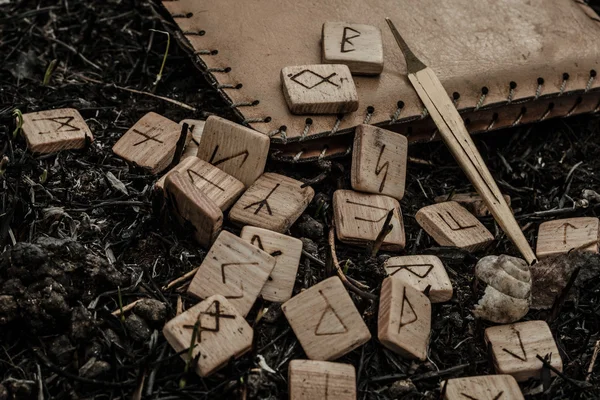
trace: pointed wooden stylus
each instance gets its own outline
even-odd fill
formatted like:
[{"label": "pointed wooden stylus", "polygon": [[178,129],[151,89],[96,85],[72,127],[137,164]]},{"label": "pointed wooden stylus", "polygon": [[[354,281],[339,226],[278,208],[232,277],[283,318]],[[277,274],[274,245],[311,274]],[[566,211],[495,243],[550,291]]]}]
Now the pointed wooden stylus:
[{"label": "pointed wooden stylus", "polygon": [[510,208],[507,204],[467,130],[462,119],[443,86],[433,71],[417,58],[400,35],[390,19],[385,18],[394,36],[406,59],[408,78],[434,121],[443,139],[453,155],[485,203],[499,225],[516,246],[527,262],[531,265],[536,259],[535,254],[524,236]]}]

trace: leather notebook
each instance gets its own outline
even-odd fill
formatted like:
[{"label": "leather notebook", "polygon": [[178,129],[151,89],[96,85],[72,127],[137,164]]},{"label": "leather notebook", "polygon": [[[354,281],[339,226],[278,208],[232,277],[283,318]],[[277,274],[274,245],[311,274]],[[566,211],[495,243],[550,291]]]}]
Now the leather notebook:
[{"label": "leather notebook", "polygon": [[[307,161],[349,153],[351,145],[350,134],[358,124],[374,124],[407,136],[410,142],[437,139],[437,131],[407,78],[405,60],[385,22],[384,17],[390,17],[417,57],[436,72],[472,134],[563,116],[596,111],[600,108],[600,83],[595,71],[600,71],[600,18],[584,1],[568,0],[288,0],[163,0],[163,5],[176,24],[171,30],[182,46],[190,52],[200,69],[231,105],[244,124],[271,137],[275,157],[284,160]],[[283,67],[321,63],[321,29],[325,21],[340,21],[378,26],[382,32],[384,52],[384,69],[380,76],[354,76],[359,98],[359,110],[342,115],[295,115],[290,113],[281,87],[280,72]]]}]

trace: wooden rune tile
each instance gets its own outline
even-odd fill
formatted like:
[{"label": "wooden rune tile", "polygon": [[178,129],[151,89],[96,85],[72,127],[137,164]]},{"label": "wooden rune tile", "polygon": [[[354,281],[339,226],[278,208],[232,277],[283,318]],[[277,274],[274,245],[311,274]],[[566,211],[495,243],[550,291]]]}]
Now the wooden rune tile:
[{"label": "wooden rune tile", "polygon": [[113,152],[122,158],[150,171],[153,174],[158,174],[168,167],[173,159],[175,152],[177,142],[181,134],[181,126],[175,122],[153,112],[149,112],[138,121],[121,137],[113,147]]},{"label": "wooden rune tile", "polygon": [[289,400],[356,400],[356,373],[353,365],[325,361],[305,360],[292,360],[289,364],[288,372],[289,392]]},{"label": "wooden rune tile", "polygon": [[453,293],[453,289],[452,284],[444,267],[441,261],[437,256],[429,255],[413,255],[409,256],[392,257],[386,260],[384,264],[384,268],[387,274],[392,278],[401,280],[405,284],[410,286],[422,292],[429,288],[428,296],[432,304],[449,301],[452,297]]},{"label": "wooden rune tile", "polygon": [[188,293],[200,298],[206,298],[215,294],[220,294],[227,298],[240,314],[245,317],[256,300],[274,267],[276,262],[275,258],[244,240],[224,230],[216,240],[201,264],[188,289]]},{"label": "wooden rune tile", "polygon": [[251,349],[253,338],[253,330],[245,320],[227,299],[220,295],[213,295],[167,322],[162,330],[166,339],[176,352],[182,352],[181,357],[187,362],[190,351],[184,351],[193,345],[192,358],[197,358],[195,369],[197,374],[202,377],[206,377],[227,364],[233,358],[238,358]]},{"label": "wooden rune tile", "polygon": [[524,400],[524,397],[516,380],[511,375],[486,375],[484,376],[476,376],[450,379],[442,383],[443,388],[445,385],[444,400]]},{"label": "wooden rune tile", "polygon": [[335,276],[327,279],[315,285],[295,296],[282,305],[282,310],[309,359],[316,360],[334,360],[346,354],[365,343],[371,338],[370,333],[339,277]]},{"label": "wooden rune tile", "polygon": [[490,327],[485,330],[485,340],[491,348],[492,356],[496,372],[500,374],[510,374],[518,381],[525,381],[531,378],[539,379],[543,364],[536,356],[544,357],[550,353],[550,363],[553,367],[562,372],[562,360],[550,329],[545,321],[528,321],[513,324]]},{"label": "wooden rune tile", "polygon": [[359,125],[356,129],[353,147],[351,174],[351,182],[353,190],[390,196],[400,200],[404,195],[407,164],[407,153],[408,143],[406,137],[397,133],[389,131],[370,125]]},{"label": "wooden rune tile", "polygon": [[188,177],[176,171],[169,174],[166,179],[165,186],[165,190],[169,205],[172,211],[181,224],[185,226],[189,224],[193,227],[195,240],[204,247],[208,247],[212,244],[219,234],[221,230],[223,221],[223,214],[219,207],[205,194],[194,185]]},{"label": "wooden rune tile", "polygon": [[354,82],[349,69],[346,65],[336,64],[323,64],[319,65],[288,66],[281,70],[281,79],[285,98],[291,113],[296,114],[341,114],[358,110],[358,96]]},{"label": "wooden rune tile", "polygon": [[190,138],[188,143],[185,148],[181,158],[183,159],[188,157],[197,155],[199,143],[204,129],[205,121],[201,120],[189,119],[184,120],[180,121],[180,126],[187,122],[188,126],[188,135]]},{"label": "wooden rune tile", "polygon": [[273,173],[265,173],[246,191],[234,205],[229,214],[231,221],[239,225],[250,225],[263,228],[282,233],[289,229],[304,211],[314,196],[314,190],[309,186],[302,188],[302,182],[285,176]]},{"label": "wooden rune tile", "polygon": [[494,240],[493,235],[476,218],[463,207],[454,201],[450,201],[424,207],[419,210],[416,215],[416,219],[420,226],[439,244],[443,246],[453,246],[470,251],[475,251],[484,248]]},{"label": "wooden rune tile", "polygon": [[406,285],[402,281],[389,277],[383,280],[381,289],[378,322],[378,338],[384,346],[404,357],[424,360],[426,359],[431,327],[431,302],[422,292]]},{"label": "wooden rune tile", "polygon": [[[462,206],[466,208],[471,213],[478,217],[482,217],[489,216],[490,213],[485,203],[480,195],[476,193],[456,193],[451,195],[444,195],[435,197],[434,200],[436,203],[440,203],[448,201],[454,201],[458,203]],[[511,204],[511,199],[509,195],[503,195],[504,199],[510,207]]]},{"label": "wooden rune tile", "polygon": [[382,38],[380,29],[375,26],[342,22],[324,22],[322,30],[322,62],[329,64],[343,64],[347,65],[353,74],[362,75],[377,75],[382,73],[384,64]]},{"label": "wooden rune tile", "polygon": [[237,199],[245,190],[243,183],[223,171],[204,161],[194,156],[184,159],[168,173],[159,179],[156,184],[157,188],[163,189],[167,176],[176,171],[180,173],[185,177],[197,188],[218,206],[222,211],[226,211]]},{"label": "wooden rune tile", "polygon": [[215,166],[244,183],[247,188],[263,173],[267,159],[270,143],[268,136],[220,117],[210,116],[206,121],[199,144],[197,156]]},{"label": "wooden rune tile", "polygon": [[595,253],[599,252],[598,244],[599,236],[599,219],[595,217],[580,217],[578,218],[570,218],[544,222],[539,227],[536,254],[538,258],[546,257],[558,254],[564,254],[573,249],[577,249]]},{"label": "wooden rune tile", "polygon": [[49,110],[31,113],[23,114],[23,120],[22,131],[27,143],[29,150],[35,153],[46,154],[69,149],[76,149],[85,148],[87,136],[91,143],[93,136],[89,128],[77,110],[68,108],[62,109]]},{"label": "wooden rune tile", "polygon": [[381,248],[390,251],[399,251],[405,247],[405,236],[402,215],[398,201],[390,197],[378,195],[360,193],[349,190],[336,190],[333,199],[334,214],[337,236],[339,240],[345,243],[360,245],[367,245],[375,241],[382,229],[389,211],[393,209],[393,216],[390,222],[393,227],[382,243]]},{"label": "wooden rune tile", "polygon": [[303,242],[296,238],[261,228],[246,226],[242,230],[240,236],[243,239],[274,257],[276,261],[275,265],[267,281],[263,287],[261,293],[262,297],[268,301],[281,303],[291,299],[292,293],[302,252]]}]

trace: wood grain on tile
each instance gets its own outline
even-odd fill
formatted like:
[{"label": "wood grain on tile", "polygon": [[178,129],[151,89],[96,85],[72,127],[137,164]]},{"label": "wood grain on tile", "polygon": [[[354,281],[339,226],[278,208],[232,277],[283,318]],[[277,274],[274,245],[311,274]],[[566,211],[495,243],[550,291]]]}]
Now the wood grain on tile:
[{"label": "wood grain on tile", "polygon": [[569,218],[543,222],[539,227],[536,251],[537,258],[541,258],[559,254],[565,254],[574,249],[596,253],[599,252],[598,242],[599,238],[599,219],[595,217],[581,217],[577,218]]},{"label": "wood grain on tile", "polygon": [[305,360],[292,360],[289,364],[288,372],[289,392],[289,400],[356,400],[356,373],[353,365],[325,361]]},{"label": "wood grain on tile", "polygon": [[428,297],[432,303],[437,303],[449,301],[452,297],[453,293],[453,287],[443,264],[437,256],[429,255],[413,255],[409,256],[391,257],[384,262],[384,269],[389,276],[395,279],[399,279],[408,285],[422,292],[428,289]]},{"label": "wood grain on tile", "polygon": [[93,142],[93,136],[89,128],[77,110],[68,108],[62,109],[49,110],[31,113],[23,114],[23,120],[22,131],[27,143],[29,150],[35,153],[45,154],[57,152],[63,150],[84,148],[86,144],[86,137]]},{"label": "wood grain on tile", "polygon": [[450,379],[443,383],[441,387],[445,387],[443,400],[448,400],[525,400],[517,382],[511,375],[485,375],[483,376],[475,376]]}]

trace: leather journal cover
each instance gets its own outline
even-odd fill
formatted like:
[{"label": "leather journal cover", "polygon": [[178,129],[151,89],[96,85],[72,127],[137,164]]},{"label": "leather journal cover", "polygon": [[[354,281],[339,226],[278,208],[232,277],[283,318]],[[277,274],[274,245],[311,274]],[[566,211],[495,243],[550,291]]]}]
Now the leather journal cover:
[{"label": "leather journal cover", "polygon": [[[193,56],[198,66],[236,111],[243,123],[269,136],[278,158],[302,161],[348,153],[351,141],[344,135],[361,123],[374,124],[406,135],[411,142],[436,139],[436,129],[407,78],[405,60],[385,22],[384,17],[390,17],[417,57],[434,70],[457,107],[470,132],[475,133],[557,117],[597,111],[600,107],[600,84],[595,72],[600,70],[600,20],[595,12],[582,1],[575,0],[196,0],[163,0],[163,5],[178,26],[172,30],[180,42]],[[381,29],[384,49],[384,70],[380,76],[354,76],[359,98],[359,110],[343,115],[294,115],[290,113],[281,88],[280,72],[283,67],[321,63],[321,29],[326,20],[375,25]]]}]

